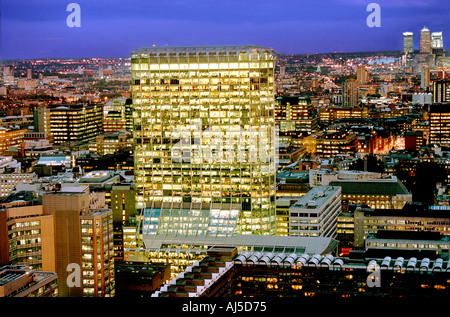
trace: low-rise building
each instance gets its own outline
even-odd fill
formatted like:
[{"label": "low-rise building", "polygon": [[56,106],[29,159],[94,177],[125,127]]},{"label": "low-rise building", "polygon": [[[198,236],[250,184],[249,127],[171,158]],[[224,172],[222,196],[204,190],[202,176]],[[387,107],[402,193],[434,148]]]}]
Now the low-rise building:
[{"label": "low-rise building", "polygon": [[0,297],[58,297],[58,280],[56,272],[48,272],[32,270],[29,267],[20,265],[7,265],[0,268]]},{"label": "low-rise building", "polygon": [[341,188],[330,186],[317,186],[312,189],[289,208],[289,235],[294,236],[329,237],[336,238],[337,218],[341,208]]}]

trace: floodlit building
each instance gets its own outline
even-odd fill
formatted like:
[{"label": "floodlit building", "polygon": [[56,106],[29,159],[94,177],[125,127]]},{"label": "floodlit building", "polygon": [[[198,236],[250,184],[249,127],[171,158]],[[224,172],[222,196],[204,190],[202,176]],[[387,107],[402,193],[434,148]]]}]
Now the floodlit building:
[{"label": "floodlit building", "polygon": [[74,142],[86,143],[95,138],[98,134],[102,133],[102,109],[100,105],[67,104],[69,105],[59,105],[49,108],[50,112],[50,117],[51,133],[54,137],[54,144]]},{"label": "floodlit building", "polygon": [[394,230],[412,232],[420,231],[421,232],[432,232],[447,235],[450,230],[450,210],[443,206],[431,206],[418,206],[408,203],[401,209],[374,209],[357,207],[352,215],[353,221],[354,235],[353,239],[355,248],[364,248],[366,239],[368,235],[378,232],[380,230]]},{"label": "floodlit building", "polygon": [[441,103],[434,103],[429,106],[429,116],[430,138],[430,143],[435,143],[443,145],[450,145],[450,102],[443,102]]},{"label": "floodlit building", "polygon": [[233,234],[256,234],[275,235],[275,190],[274,95],[273,91],[275,52],[267,48],[252,46],[206,46],[202,47],[161,47],[141,48],[131,53],[132,88],[134,115],[134,150],[137,209],[142,212],[144,219],[152,219],[150,223],[144,222],[143,233],[150,235],[227,236]]}]

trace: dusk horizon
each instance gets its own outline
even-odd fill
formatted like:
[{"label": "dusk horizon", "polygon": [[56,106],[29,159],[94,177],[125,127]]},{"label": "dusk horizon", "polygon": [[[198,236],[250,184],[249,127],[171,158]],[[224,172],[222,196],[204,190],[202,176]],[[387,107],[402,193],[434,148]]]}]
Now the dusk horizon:
[{"label": "dusk horizon", "polygon": [[381,27],[368,27],[366,20],[371,12],[367,8],[369,1],[350,0],[310,2],[304,1],[254,1],[221,3],[178,1],[155,2],[135,1],[128,3],[121,1],[109,2],[97,1],[93,3],[84,0],[76,2],[80,8],[80,27],[69,27],[65,22],[71,12],[66,10],[70,2],[50,1],[35,3],[26,2],[1,4],[1,28],[0,59],[70,58],[101,56],[108,57],[128,56],[136,47],[165,46],[244,45],[251,44],[270,47],[281,54],[305,54],[335,52],[400,51],[403,45],[402,32],[406,31],[415,32],[414,45],[418,47],[418,34],[425,25],[433,31],[448,33],[450,28],[445,23],[449,5],[438,1],[389,2],[379,0]]}]

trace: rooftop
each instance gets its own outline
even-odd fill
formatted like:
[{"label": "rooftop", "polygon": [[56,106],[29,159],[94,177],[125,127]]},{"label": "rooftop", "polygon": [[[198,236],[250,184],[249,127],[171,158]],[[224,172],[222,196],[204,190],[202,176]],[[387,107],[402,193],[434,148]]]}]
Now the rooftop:
[{"label": "rooftop", "polygon": [[341,190],[339,186],[333,187],[335,186],[315,186],[311,190],[299,199],[291,208],[306,208],[311,209],[319,208],[329,200],[331,196],[337,193]]},{"label": "rooftop", "polygon": [[410,193],[401,181],[396,178],[397,177],[392,177],[392,179],[370,179],[362,181],[360,180],[344,180],[340,179],[336,180],[332,180],[329,184],[331,186],[338,186],[342,187],[342,195],[359,195],[363,194],[368,195],[387,195],[391,196],[400,195],[409,195]]},{"label": "rooftop", "polygon": [[[206,253],[206,250],[201,249],[202,246],[210,246],[215,245],[216,247],[227,246],[236,246],[240,249],[248,249],[275,252],[302,252],[318,253],[320,254],[330,252],[336,248],[338,243],[336,239],[325,237],[308,237],[286,236],[247,235],[235,235],[226,237],[218,236],[193,236],[157,235],[155,236],[143,236],[144,246],[142,250],[147,252],[154,251],[161,251],[170,250],[170,247],[166,248],[164,246],[172,246],[174,251],[189,253]],[[179,247],[184,245],[190,248],[182,249]],[[141,249],[135,249],[136,253]]]},{"label": "rooftop", "polygon": [[138,55],[169,56],[175,56],[188,55],[192,56],[203,55],[237,55],[240,53],[248,53],[253,52],[274,54],[275,52],[271,49],[258,46],[250,45],[225,45],[223,46],[177,46],[173,47],[167,46],[157,47],[159,46],[147,47],[141,47],[136,50],[132,53],[132,57],[137,57]]}]

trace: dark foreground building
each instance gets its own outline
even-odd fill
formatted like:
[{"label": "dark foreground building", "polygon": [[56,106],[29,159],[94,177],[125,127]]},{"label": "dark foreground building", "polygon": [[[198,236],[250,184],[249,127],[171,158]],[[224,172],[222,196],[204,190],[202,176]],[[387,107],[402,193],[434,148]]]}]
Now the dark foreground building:
[{"label": "dark foreground building", "polygon": [[438,297],[450,296],[450,263],[440,258],[426,258],[427,253],[401,253],[419,256],[416,257],[394,256],[375,257],[381,253],[357,253],[353,256],[336,258],[332,256],[258,253],[248,253],[238,254],[235,248],[212,248],[202,261],[196,263],[153,295],[155,297],[305,297],[313,296],[364,297]]}]

